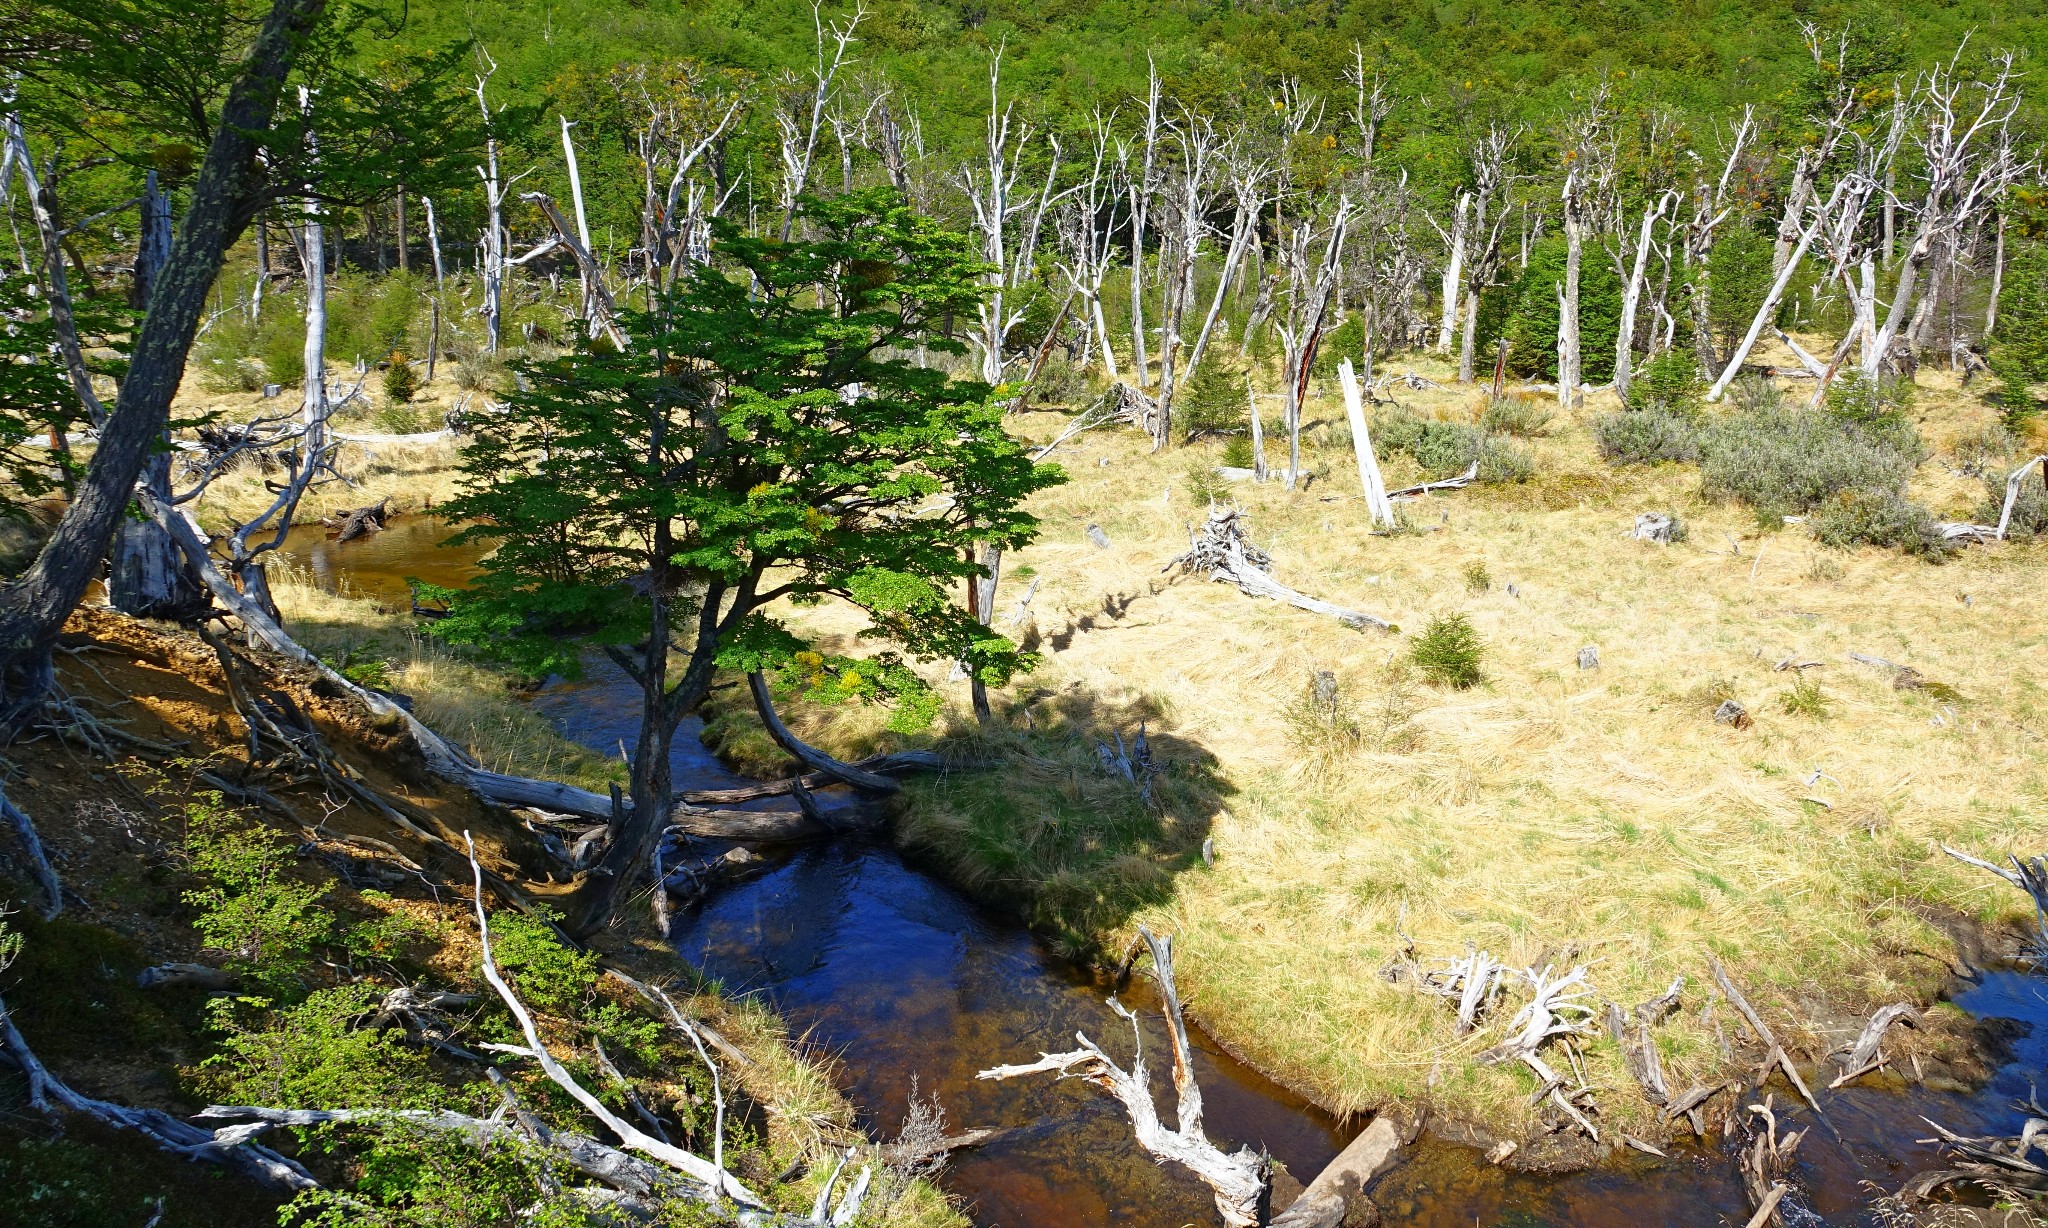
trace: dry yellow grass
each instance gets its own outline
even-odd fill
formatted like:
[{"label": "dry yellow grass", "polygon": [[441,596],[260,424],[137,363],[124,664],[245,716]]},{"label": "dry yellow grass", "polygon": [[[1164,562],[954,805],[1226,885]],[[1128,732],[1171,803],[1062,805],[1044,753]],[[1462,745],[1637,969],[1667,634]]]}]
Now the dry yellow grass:
[{"label": "dry yellow grass", "polygon": [[[1160,574],[1206,511],[1187,494],[1190,448],[1150,457],[1134,432],[1089,434],[1057,455],[1073,481],[1038,498],[1044,539],[1009,559],[998,611],[1008,612],[1031,570],[1043,578],[1033,608],[1047,663],[1007,698],[1013,725],[1032,711],[1038,759],[985,788],[955,780],[917,786],[904,832],[944,867],[1056,929],[1080,919],[1108,941],[1139,920],[1178,936],[1181,985],[1212,1032],[1244,1056],[1339,1111],[1418,1097],[1507,1127],[1526,1115],[1527,1074],[1474,1061],[1500,1029],[1457,1040],[1449,1009],[1383,978],[1402,921],[1425,960],[1483,947],[1514,966],[1586,963],[1601,997],[1632,1006],[1687,976],[1686,1007],[1659,1036],[1678,1085],[1720,1067],[1704,957],[1716,952],[1787,1041],[1814,1055],[1841,1041],[1846,1016],[1901,997],[1929,997],[1951,945],[1925,918],[1946,909],[1988,920],[2020,915],[2018,893],[1939,854],[1941,840],[1989,857],[2041,849],[2034,811],[2048,787],[2037,658],[2047,632],[2039,548],[1977,548],[1940,567],[1887,551],[1824,552],[1795,527],[1764,534],[1746,509],[1702,503],[1694,469],[1611,470],[1597,459],[1585,423],[1613,401],[1602,394],[1531,443],[1539,473],[1526,485],[1472,489],[1407,505],[1419,534],[1371,536],[1348,444],[1311,450],[1304,463],[1325,475],[1300,493],[1244,483],[1230,487],[1284,583],[1418,630],[1432,614],[1464,612],[1486,639],[1485,684],[1464,693],[1423,687],[1398,668],[1408,643],[1239,594],[1233,587]],[[1094,767],[1092,744],[1114,725],[1129,739],[1141,711],[1178,761],[1168,775],[1200,775],[1134,836],[1124,815],[1093,822],[1119,787]],[[1936,450],[1996,417],[1940,373],[1924,373],[1917,415]],[[1288,718],[1317,670],[1333,672],[1361,732],[1306,740]],[[1609,1119],[1647,1132],[1649,1114],[1605,1037],[1589,1041],[1589,1072]],[[1950,518],[1972,513],[1982,489],[1926,464],[1917,495]],[[1689,542],[1663,547],[1623,537],[1638,511],[1677,510],[1692,526]],[[805,714],[805,727],[848,752],[878,741],[874,719]],[[1772,670],[1785,657],[1814,661],[1826,715],[1795,715],[1782,705],[1799,674]],[[1909,665],[1961,696],[1894,690],[1889,673],[1849,661],[1852,650]],[[1401,396],[1446,417],[1476,413],[1477,394],[1464,389]],[[1756,717],[1748,730],[1714,724],[1713,705],[1732,695]],[[830,611],[791,611],[827,630],[845,629]],[[1034,415],[1020,429],[1047,437],[1056,416]],[[1484,562],[1492,587],[1469,591],[1472,563]],[[1598,670],[1576,668],[1584,645],[1599,647]],[[1341,421],[1341,407],[1316,403],[1307,417]],[[1086,525],[1101,526],[1112,548],[1089,545]],[[1212,836],[1213,869],[1191,853]]]}]

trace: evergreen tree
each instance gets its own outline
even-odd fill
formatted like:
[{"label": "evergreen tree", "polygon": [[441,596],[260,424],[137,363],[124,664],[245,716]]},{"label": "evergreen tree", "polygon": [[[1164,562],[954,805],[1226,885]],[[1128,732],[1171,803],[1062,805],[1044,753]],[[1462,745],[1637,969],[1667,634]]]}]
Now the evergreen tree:
[{"label": "evergreen tree", "polygon": [[[1549,237],[1532,246],[1529,264],[1515,284],[1512,305],[1503,324],[1509,344],[1508,371],[1521,377],[1554,380],[1557,376],[1557,343],[1559,316],[1557,288],[1563,284],[1567,248],[1562,237]],[[1580,297],[1580,330],[1584,379],[1594,383],[1612,379],[1623,289],[1620,280],[1606,261],[1590,251],[1581,268]],[[1487,354],[1491,339],[1482,337],[1479,353]]]},{"label": "evergreen tree", "polygon": [[2048,242],[2030,241],[2020,244],[2008,260],[2003,281],[1997,323],[1989,358],[1993,373],[2000,379],[2007,423],[2012,424],[2038,410],[2031,386],[2048,381]]},{"label": "evergreen tree", "polygon": [[621,316],[630,348],[601,343],[524,368],[527,386],[502,413],[484,418],[462,457],[463,491],[444,513],[473,523],[460,537],[494,546],[477,580],[434,631],[538,673],[575,673],[581,652],[603,650],[641,685],[642,715],[632,772],[632,817],[612,844],[581,921],[586,931],[606,922],[619,895],[633,889],[668,821],[670,746],[678,723],[706,699],[716,667],[791,673],[823,691],[905,701],[929,718],[922,682],[895,657],[830,658],[764,611],[780,597],[807,604],[835,598],[867,613],[869,635],[925,660],[962,660],[986,684],[1001,684],[1031,659],[948,599],[948,588],[981,574],[978,547],[1018,548],[1036,536],[1024,499],[1062,478],[1005,434],[997,390],[901,358],[918,347],[960,353],[941,333],[947,316],[971,313],[983,289],[969,240],[910,212],[892,192],[878,189],[805,205],[817,241],[779,243],[719,227],[713,265],[698,267],[645,311]]}]

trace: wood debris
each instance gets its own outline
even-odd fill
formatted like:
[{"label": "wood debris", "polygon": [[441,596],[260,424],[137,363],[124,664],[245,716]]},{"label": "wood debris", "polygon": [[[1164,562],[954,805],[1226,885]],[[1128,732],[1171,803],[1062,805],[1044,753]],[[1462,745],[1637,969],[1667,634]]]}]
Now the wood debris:
[{"label": "wood debris", "polygon": [[1360,630],[1370,626],[1384,631],[1398,631],[1396,624],[1371,614],[1342,607],[1305,595],[1279,583],[1268,574],[1272,561],[1268,555],[1250,542],[1245,534],[1245,514],[1234,506],[1212,506],[1209,518],[1201,534],[1190,533],[1190,549],[1168,562],[1164,571],[1178,567],[1183,574],[1193,572],[1207,575],[1212,581],[1234,583],[1247,595],[1267,597],[1312,612],[1333,616],[1346,625]]}]

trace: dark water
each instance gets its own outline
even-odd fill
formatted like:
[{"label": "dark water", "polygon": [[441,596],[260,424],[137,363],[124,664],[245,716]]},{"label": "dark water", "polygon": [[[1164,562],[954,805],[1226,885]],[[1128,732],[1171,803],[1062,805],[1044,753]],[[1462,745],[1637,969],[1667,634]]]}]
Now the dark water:
[{"label": "dark water", "polygon": [[457,529],[430,515],[395,516],[387,529],[343,544],[330,539],[326,528],[317,524],[296,526],[288,535],[282,551],[294,565],[309,572],[318,586],[331,592],[348,591],[366,596],[388,608],[409,609],[410,590],[405,580],[410,577],[444,587],[461,587],[476,573],[476,561],[488,551],[476,544],[442,545]]},{"label": "dark water", "polygon": [[[952,1127],[1021,1127],[956,1159],[942,1179],[985,1228],[1083,1228],[1094,1225],[1171,1228],[1218,1222],[1205,1188],[1180,1169],[1154,1164],[1137,1149],[1119,1106],[1094,1087],[1040,1076],[997,1084],[974,1079],[977,1070],[1071,1048],[1078,1028],[1127,1065],[1132,1031],[1104,1002],[1111,988],[1052,956],[1013,923],[986,911],[881,845],[845,842],[801,850],[763,876],[729,889],[678,922],[677,950],[733,992],[758,992],[841,1066],[841,1084],[877,1137],[899,1129],[913,1090],[939,1097]],[[1855,1087],[1820,1094],[1831,1128],[1811,1128],[1798,1153],[1796,1205],[1830,1226],[1871,1224],[1870,1201],[1939,1163],[1921,1116],[1964,1134],[2016,1133],[2025,1116],[2011,1105],[2048,1076],[2048,979],[1994,970],[1957,994],[1956,1003],[1982,1020],[2003,1020],[2009,1055],[1989,1085],[1974,1094]],[[1488,1225],[1570,1226],[1743,1225],[1749,1216],[1731,1154],[1716,1148],[1680,1147],[1666,1161],[1628,1151],[1600,1169],[1553,1178],[1488,1166],[1474,1150],[1426,1138],[1374,1190],[1388,1223],[1448,1228]],[[1209,1134],[1220,1143],[1266,1148],[1302,1181],[1316,1174],[1352,1132],[1195,1035]],[[459,584],[471,560],[431,551],[446,529],[417,530],[406,548],[402,521],[364,544],[298,539],[301,560],[378,598],[402,604],[406,574]],[[620,672],[599,660],[581,681],[552,681],[533,702],[567,736],[609,754],[632,744],[636,694]],[[676,741],[678,785],[717,788],[741,783],[698,742],[693,724]],[[1172,1116],[1163,1033],[1155,1013],[1145,1013],[1145,1042],[1158,1103]],[[1816,1126],[1786,1086],[1773,1087],[1786,1129]],[[1132,1007],[1151,1006],[1140,977],[1123,994]]]}]

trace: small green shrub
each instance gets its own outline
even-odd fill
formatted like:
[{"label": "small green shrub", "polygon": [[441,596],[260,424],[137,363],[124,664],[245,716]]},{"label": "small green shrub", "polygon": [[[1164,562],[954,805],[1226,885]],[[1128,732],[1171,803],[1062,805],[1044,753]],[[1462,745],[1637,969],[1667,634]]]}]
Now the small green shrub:
[{"label": "small green shrub", "polygon": [[1480,595],[1490,590],[1492,578],[1486,562],[1482,559],[1474,559],[1464,569],[1463,576],[1467,592],[1472,595]]},{"label": "small green shrub", "polygon": [[1537,398],[1523,395],[1505,395],[1490,398],[1481,416],[1479,424],[1481,429],[1493,434],[1531,438],[1542,435],[1554,416],[1550,408]]},{"label": "small green shrub", "polygon": [[1216,467],[1205,457],[1199,457],[1186,464],[1184,471],[1184,481],[1189,497],[1198,504],[1205,504],[1223,495],[1227,489],[1227,484],[1216,472]]},{"label": "small green shrub", "polygon": [[1996,473],[2001,480],[2020,447],[2019,438],[2002,424],[1993,423],[1959,437],[1949,451],[1957,470],[1965,476],[1988,477]]},{"label": "small green shrub", "polygon": [[1534,473],[1534,462],[1510,440],[1473,425],[1422,417],[1397,408],[1377,414],[1371,426],[1375,447],[1384,455],[1405,451],[1434,479],[1458,475],[1477,462],[1479,482],[1490,484],[1523,481]]},{"label": "small green shrub", "polygon": [[1212,350],[1205,361],[1175,397],[1174,415],[1185,439],[1191,441],[1204,435],[1233,433],[1246,430],[1248,405],[1245,376],[1242,370],[1229,364]]},{"label": "small green shrub", "polygon": [[[342,944],[351,954],[360,958],[393,961],[411,960],[421,954],[430,938],[428,931],[416,917],[402,909],[394,909],[349,927]],[[391,897],[381,892],[365,890],[358,894],[365,902],[387,903]]]},{"label": "small green shrub", "polygon": [[1665,462],[1689,463],[1699,461],[1701,454],[1699,421],[1694,415],[1653,404],[1644,408],[1603,414],[1593,419],[1592,428],[1596,444],[1603,458],[1610,463],[1649,465]]},{"label": "small green shrub", "polygon": [[1041,369],[1034,387],[1033,404],[1041,406],[1073,406],[1087,399],[1092,386],[1088,372],[1061,358],[1048,358]]},{"label": "small green shrub", "polygon": [[595,990],[597,955],[578,951],[564,945],[544,923],[519,912],[494,913],[489,922],[494,959],[529,1007],[551,1014],[569,1016]]},{"label": "small green shrub", "polygon": [[1252,442],[1248,435],[1234,435],[1226,440],[1221,454],[1220,463],[1226,467],[1245,469],[1255,468]]},{"label": "small green shrub", "polygon": [[499,391],[508,379],[508,368],[500,355],[480,350],[468,356],[457,360],[452,365],[452,377],[458,388],[467,391]]},{"label": "small green shrub", "polygon": [[1910,381],[1888,377],[1872,378],[1857,372],[1834,381],[1825,393],[1824,406],[1829,414],[1844,422],[1891,431],[1906,425],[1914,397],[1914,387]]},{"label": "small green shrub", "polygon": [[266,374],[264,365],[252,356],[258,344],[258,330],[245,311],[235,310],[215,318],[193,349],[193,359],[206,389],[215,392],[253,392],[261,389]]},{"label": "small green shrub", "polygon": [[[592,1224],[622,1222],[615,1217],[593,1216],[590,1205],[560,1179],[552,1153],[512,1133],[487,1146],[450,1145],[447,1136],[398,1119],[385,1119],[349,1129],[347,1147],[356,1173],[349,1189],[314,1188],[302,1192],[280,1211],[280,1222],[304,1228],[467,1228],[516,1223],[526,1228],[587,1228]],[[692,1225],[718,1222],[698,1204],[687,1204],[680,1217],[661,1217],[662,1225]]]},{"label": "small green shrub", "polygon": [[193,923],[210,948],[225,953],[224,966],[240,975],[246,983],[277,995],[296,996],[315,947],[330,938],[335,919],[321,904],[325,890],[290,878],[291,853],[222,805],[219,794],[206,794],[188,804],[185,846],[193,869],[207,885],[184,894],[183,901],[200,911]]},{"label": "small green shrub", "polygon": [[1484,641],[1463,613],[1432,617],[1410,648],[1410,657],[1426,679],[1434,683],[1456,689],[1468,689],[1483,680],[1481,665],[1485,650]]},{"label": "small green shrub", "polygon": [[405,1045],[402,1032],[360,1028],[384,994],[380,987],[358,983],[317,990],[298,1003],[275,1011],[266,999],[249,997],[218,998],[209,1003],[210,1026],[223,1037],[219,1052],[203,1061],[193,1074],[199,1090],[219,1103],[326,1108],[430,1108],[442,1098],[423,1051]]},{"label": "small green shrub", "polygon": [[389,356],[389,364],[382,381],[384,395],[389,402],[402,405],[411,402],[419,390],[418,377],[411,364],[409,356],[402,350],[392,350]]},{"label": "small green shrub", "polygon": [[304,355],[305,328],[301,309],[281,297],[267,304],[257,331],[254,352],[269,382],[287,386],[301,384],[305,375]]},{"label": "small green shrub", "polygon": [[1660,409],[1690,415],[1702,407],[1706,385],[1700,374],[1696,359],[1689,352],[1673,349],[1664,351],[1647,360],[1633,376],[1629,393],[1628,408],[1639,411]]},{"label": "small green shrub", "polygon": [[1812,513],[1809,524],[1815,539],[1824,545],[1839,548],[1868,545],[1899,548],[1912,555],[1932,561],[1943,561],[1959,548],[1942,536],[1938,522],[1926,508],[1912,502],[1894,490],[1850,488],[1831,495]]},{"label": "small green shrub", "polygon": [[1811,679],[1802,675],[1796,680],[1791,688],[1780,697],[1780,706],[1787,714],[1801,716],[1816,720],[1823,719],[1828,715],[1829,706],[1817,679]]},{"label": "small green shrub", "polygon": [[1308,758],[1357,750],[1362,740],[1362,729],[1349,697],[1344,694],[1334,673],[1316,670],[1311,676],[1302,694],[1284,712],[1291,740],[1298,752]]},{"label": "small green shrub", "polygon": [[1327,379],[1337,379],[1339,363],[1349,357],[1355,369],[1361,366],[1366,336],[1364,315],[1354,313],[1321,337],[1311,369],[1312,376]]}]

